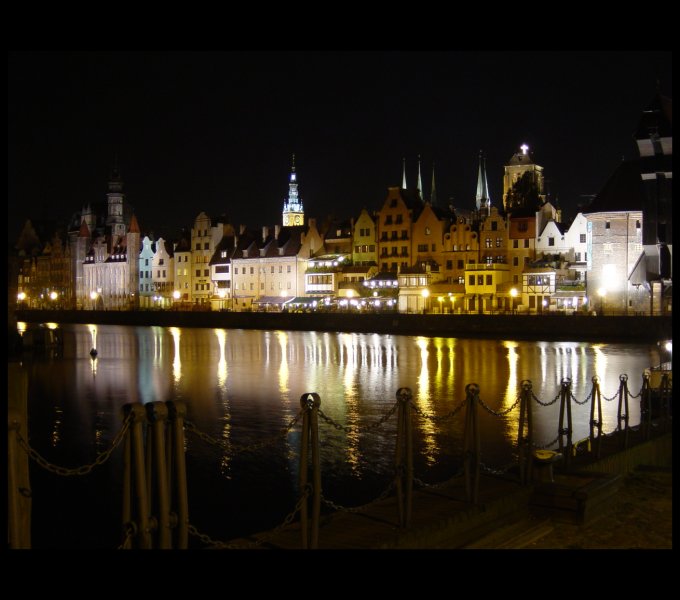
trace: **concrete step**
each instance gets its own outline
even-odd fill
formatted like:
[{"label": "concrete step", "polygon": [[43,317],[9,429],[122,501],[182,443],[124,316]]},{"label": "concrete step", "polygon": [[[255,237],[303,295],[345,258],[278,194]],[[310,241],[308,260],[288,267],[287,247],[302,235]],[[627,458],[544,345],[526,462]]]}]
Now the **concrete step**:
[{"label": "concrete step", "polygon": [[550,518],[537,518],[528,517],[501,527],[479,539],[464,546],[465,549],[520,549],[525,547],[553,531],[554,527]]}]

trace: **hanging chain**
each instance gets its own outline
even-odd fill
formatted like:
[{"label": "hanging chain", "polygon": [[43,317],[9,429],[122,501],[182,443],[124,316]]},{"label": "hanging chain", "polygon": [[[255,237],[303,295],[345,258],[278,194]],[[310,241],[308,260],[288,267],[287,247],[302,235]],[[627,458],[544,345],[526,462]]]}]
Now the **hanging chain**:
[{"label": "hanging chain", "polygon": [[321,501],[334,510],[351,513],[358,513],[363,511],[367,508],[374,504],[387,498],[390,494],[395,484],[394,480],[392,480],[387,487],[379,496],[365,504],[355,507],[348,507],[338,504],[327,498],[321,493]]},{"label": "hanging chain", "polygon": [[546,449],[556,444],[559,440],[560,435],[558,433],[558,435],[555,439],[548,443],[543,445],[533,444],[533,448],[538,449]]},{"label": "hanging chain", "polygon": [[517,462],[513,461],[502,467],[498,469],[491,468],[481,462],[479,464],[480,468],[485,472],[494,475],[504,475],[513,467],[517,466]]},{"label": "hanging chain", "polygon": [[410,405],[417,414],[423,418],[430,420],[434,422],[442,422],[447,420],[455,416],[465,405],[467,399],[462,400],[458,406],[445,415],[438,416],[425,414],[420,408],[411,401],[408,401]]},{"label": "hanging chain", "polygon": [[495,416],[502,416],[506,415],[516,408],[519,403],[521,399],[521,394],[516,400],[511,407],[503,411],[495,411],[488,406],[479,396],[477,398],[480,404],[486,411]]},{"label": "hanging chain", "polygon": [[591,391],[586,398],[582,401],[577,400],[573,393],[570,392],[571,398],[575,403],[579,405],[583,405],[587,403],[590,399],[592,395],[592,388]]},{"label": "hanging chain", "polygon": [[553,404],[559,400],[561,394],[561,390],[552,401],[545,403],[540,400],[532,393],[532,397],[539,405],[547,407]]},{"label": "hanging chain", "polygon": [[93,463],[74,468],[67,468],[52,464],[43,457],[34,449],[30,445],[21,435],[19,431],[15,432],[20,446],[35,462],[48,471],[61,476],[80,476],[89,474],[94,468],[106,462],[110,457],[112,453],[122,441],[129,428],[132,419],[132,415],[127,415],[120,430],[113,440],[111,447],[107,450],[99,454]]},{"label": "hanging chain", "polygon": [[297,423],[304,412],[301,410],[290,422],[287,426],[269,438],[250,445],[243,445],[229,444],[221,440],[215,438],[206,433],[199,430],[193,422],[185,420],[185,424],[188,431],[196,435],[205,442],[211,445],[217,446],[233,454],[241,453],[241,452],[258,450],[268,445],[274,444],[277,440],[286,436]]},{"label": "hanging chain", "polygon": [[243,544],[228,544],[222,541],[212,539],[209,535],[199,532],[194,525],[189,524],[188,529],[189,533],[194,536],[199,538],[204,544],[216,549],[241,549],[258,547],[286,527],[291,524],[297,513],[300,512],[303,502],[307,499],[311,492],[311,485],[307,485],[303,493],[300,497],[293,510],[285,518],[282,523],[262,536],[256,538],[256,541]]},{"label": "hanging chain", "polygon": [[[327,415],[319,408],[318,411],[319,417],[334,428],[345,432],[351,433],[361,429],[357,426],[346,426],[339,423]],[[379,420],[363,427],[368,430],[376,429],[384,424],[395,412],[398,406],[398,402],[395,402],[388,412],[383,415]]]},{"label": "hanging chain", "polygon": [[449,478],[441,482],[434,484],[427,483],[420,479],[415,477],[413,479],[414,482],[420,486],[427,489],[439,489],[450,483],[454,479],[461,477],[464,473],[464,466],[459,471]]}]

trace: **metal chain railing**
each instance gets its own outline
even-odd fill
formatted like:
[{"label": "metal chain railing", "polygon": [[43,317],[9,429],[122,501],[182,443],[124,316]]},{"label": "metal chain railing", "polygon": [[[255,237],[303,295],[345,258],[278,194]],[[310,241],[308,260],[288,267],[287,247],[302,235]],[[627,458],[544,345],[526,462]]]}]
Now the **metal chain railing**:
[{"label": "metal chain railing", "polygon": [[457,473],[445,480],[435,484],[431,484],[424,481],[418,478],[414,477],[413,481],[421,487],[428,489],[439,489],[450,483],[452,480],[463,476],[465,471],[463,466]]},{"label": "metal chain railing", "polygon": [[543,445],[533,444],[533,448],[536,449],[542,450],[543,449],[547,449],[556,444],[559,440],[559,433],[558,435],[555,439],[548,443]]},{"label": "metal chain railing", "polygon": [[537,397],[532,393],[532,398],[540,405],[545,407],[550,406],[554,404],[559,400],[561,393],[562,392],[558,392],[554,399],[552,401],[548,402],[543,402]]},{"label": "metal chain railing", "polygon": [[355,514],[363,511],[374,504],[387,498],[391,493],[395,486],[394,478],[381,494],[374,499],[362,505],[354,507],[347,507],[339,504],[327,498],[321,493],[321,501],[326,505],[335,510]]},{"label": "metal chain railing", "polygon": [[629,392],[629,397],[632,398],[636,398],[641,397],[642,394],[645,388],[644,383],[643,383],[638,393],[634,395]]},{"label": "metal chain railing", "polygon": [[421,417],[434,422],[442,422],[452,418],[465,406],[467,398],[459,403],[460,404],[448,413],[444,415],[439,416],[426,414],[417,406],[411,401],[410,404],[411,408]]},{"label": "metal chain railing", "polygon": [[603,394],[601,394],[602,399],[603,399],[606,401],[613,401],[613,400],[618,398],[619,390],[618,388],[615,393],[612,397],[607,397]]},{"label": "metal chain railing", "polygon": [[521,395],[517,397],[517,398],[513,405],[507,409],[503,411],[496,411],[490,408],[482,399],[478,397],[478,401],[480,404],[486,411],[495,416],[502,416],[506,415],[516,408],[520,402],[521,398]]},{"label": "metal chain railing", "polygon": [[52,464],[30,446],[30,443],[24,439],[18,431],[16,433],[18,442],[21,448],[27,453],[29,457],[46,470],[52,473],[62,476],[80,476],[87,475],[96,467],[106,462],[110,457],[113,452],[123,440],[129,428],[131,422],[131,418],[129,415],[124,421],[122,427],[113,440],[111,447],[107,450],[99,454],[93,463],[74,468],[67,468]]},{"label": "metal chain railing", "polygon": [[233,454],[249,451],[254,451],[275,443],[278,440],[286,436],[297,423],[304,412],[300,411],[290,422],[287,426],[274,435],[259,442],[248,445],[243,445],[229,444],[221,440],[217,439],[206,433],[199,430],[193,422],[185,420],[185,424],[188,431],[195,434],[202,440],[210,445],[217,446]]},{"label": "metal chain railing", "polygon": [[577,400],[577,399],[573,393],[574,392],[570,392],[572,400],[577,404],[579,405],[583,405],[585,404],[591,399],[592,395],[592,388],[591,390],[587,397],[582,401]]},{"label": "metal chain railing", "polygon": [[240,544],[228,544],[219,540],[215,540],[205,533],[200,533],[194,525],[189,524],[188,529],[190,534],[198,538],[205,544],[216,549],[238,549],[255,548],[266,542],[288,525],[290,525],[295,517],[300,511],[303,503],[311,493],[311,485],[308,485],[299,499],[294,508],[284,519],[279,525],[262,536],[256,537],[255,541],[244,545]]},{"label": "metal chain railing", "polygon": [[[356,432],[362,428],[356,426],[346,426],[339,423],[327,415],[319,408],[318,411],[319,417],[327,423],[336,429],[349,433]],[[363,427],[367,430],[376,429],[383,425],[395,412],[398,407],[398,402],[395,402],[388,412],[387,412],[377,421]]]},{"label": "metal chain railing", "polygon": [[505,475],[509,470],[517,465],[517,461],[513,461],[497,469],[488,466],[480,461],[480,468],[485,472],[494,475]]}]

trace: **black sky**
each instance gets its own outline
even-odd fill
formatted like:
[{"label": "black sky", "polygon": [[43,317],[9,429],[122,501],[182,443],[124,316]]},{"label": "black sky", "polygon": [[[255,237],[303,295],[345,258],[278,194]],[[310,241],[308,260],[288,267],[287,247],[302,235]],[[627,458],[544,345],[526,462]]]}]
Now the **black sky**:
[{"label": "black sky", "polygon": [[351,52],[109,53],[18,53],[8,54],[8,241],[12,246],[26,217],[67,219],[86,202],[104,200],[113,157],[117,154],[129,202],[134,206],[143,232],[169,233],[181,226],[190,226],[199,211],[228,214],[232,223],[252,226],[279,223],[292,154],[296,154],[301,196],[308,216],[354,216],[363,208],[379,209],[389,186],[401,183],[401,158],[406,156],[409,187],[415,184],[417,154],[422,154],[425,195],[429,198],[432,162],[436,161],[436,184],[440,203],[452,197],[454,206],[470,208],[474,205],[478,151],[486,151],[492,203],[500,204],[503,166],[523,141],[530,146],[566,216],[574,216],[581,195],[597,193],[622,157],[635,157],[633,134],[643,108],[652,100],[658,80],[663,93],[672,97],[672,52]]}]

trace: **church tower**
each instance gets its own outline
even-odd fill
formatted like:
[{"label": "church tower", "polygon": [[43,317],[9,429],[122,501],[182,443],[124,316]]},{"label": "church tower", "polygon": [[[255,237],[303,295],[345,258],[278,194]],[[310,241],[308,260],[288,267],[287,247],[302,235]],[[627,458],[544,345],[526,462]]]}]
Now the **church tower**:
[{"label": "church tower", "polygon": [[283,226],[300,226],[304,225],[304,212],[302,200],[299,198],[297,178],[295,168],[295,155],[293,154],[292,170],[290,175],[288,199],[284,200],[283,211]]},{"label": "church tower", "polygon": [[478,178],[476,196],[476,210],[481,213],[483,210],[488,215],[490,212],[491,203],[488,185],[486,166],[486,160],[481,150],[480,152],[479,159]]},{"label": "church tower", "polygon": [[111,233],[114,238],[119,238],[125,236],[126,230],[123,215],[123,205],[124,195],[122,191],[123,184],[116,161],[112,170],[109,182],[109,191],[107,195],[107,202],[108,208],[106,224],[110,229]]},{"label": "church tower", "polygon": [[503,200],[505,212],[526,208],[536,211],[546,200],[544,185],[543,167],[538,165],[534,161],[527,145],[523,144],[518,152],[513,155],[504,170]]}]

